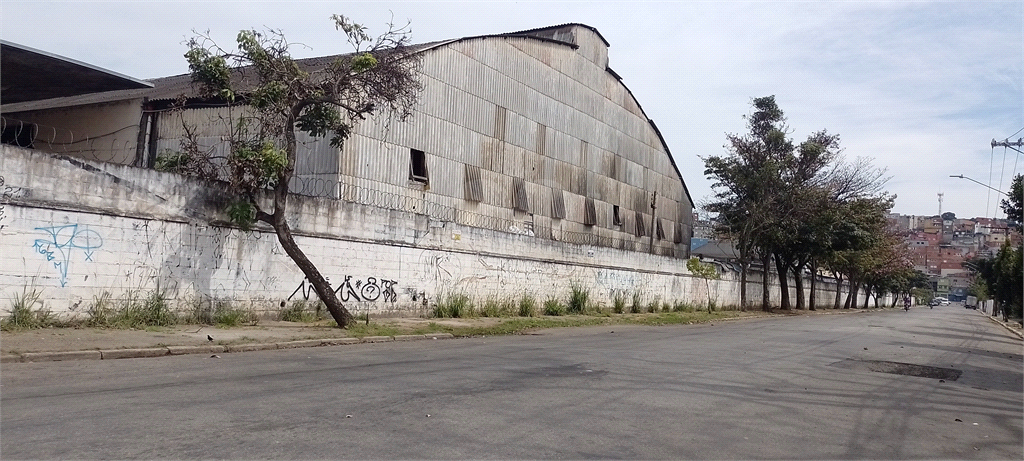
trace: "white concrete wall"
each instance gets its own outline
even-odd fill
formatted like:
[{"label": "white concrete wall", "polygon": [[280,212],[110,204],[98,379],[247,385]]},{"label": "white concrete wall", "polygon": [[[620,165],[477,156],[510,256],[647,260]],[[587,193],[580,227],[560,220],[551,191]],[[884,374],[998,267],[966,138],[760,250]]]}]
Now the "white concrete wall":
[{"label": "white concrete wall", "polygon": [[[115,298],[144,295],[158,288],[181,304],[203,297],[274,309],[284,301],[314,297],[303,276],[281,249],[274,234],[259,230],[245,232],[227,225],[220,211],[222,198],[216,189],[181,176],[118,165],[94,162],[3,146],[0,157],[3,197],[0,207],[0,300],[0,311],[9,311],[11,298],[27,289],[42,290],[48,308],[57,313],[82,312],[98,297],[107,292]],[[613,294],[641,292],[645,301],[704,303],[708,295],[703,281],[687,274],[684,260],[604,247],[568,244],[527,235],[476,228],[433,219],[423,215],[327,199],[293,197],[290,218],[300,246],[357,311],[423,313],[424,299],[433,300],[447,292],[464,292],[481,301],[491,296],[509,297],[529,293],[541,301],[550,296],[566,298],[572,280],[589,287],[595,300],[610,306]],[[738,286],[730,275],[711,286],[719,306],[738,305]],[[822,305],[831,304],[831,292],[819,294]],[[760,288],[751,284],[752,299],[759,299]]]}]

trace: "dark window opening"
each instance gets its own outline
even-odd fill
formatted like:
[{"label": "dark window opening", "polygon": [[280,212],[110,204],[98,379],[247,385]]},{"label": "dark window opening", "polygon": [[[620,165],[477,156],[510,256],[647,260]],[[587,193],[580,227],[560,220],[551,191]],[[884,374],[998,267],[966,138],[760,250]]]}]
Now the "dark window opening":
[{"label": "dark window opening", "polygon": [[623,223],[619,205],[613,205],[613,216],[612,214],[613,221],[613,225],[621,226]]},{"label": "dark window opening", "polygon": [[564,219],[566,216],[566,212],[564,200],[563,191],[552,188],[552,218],[559,219]]},{"label": "dark window opening", "polygon": [[481,171],[479,167],[470,165],[466,165],[466,200],[479,202],[483,200],[483,195],[481,175]]},{"label": "dark window opening", "polygon": [[529,202],[526,189],[525,180],[521,178],[513,178],[513,188],[512,192],[513,204],[513,209],[526,213],[530,213]]},{"label": "dark window opening", "polygon": [[27,148],[32,148],[38,129],[37,125],[16,120],[3,118],[2,143]]},{"label": "dark window opening", "polygon": [[595,200],[592,198],[586,198],[585,202],[584,217],[584,225],[592,226],[596,224],[597,219],[596,206]]},{"label": "dark window opening", "polygon": [[660,219],[656,219],[656,231],[655,235],[658,240],[664,240],[665,238],[665,234],[662,222]]},{"label": "dark window opening", "polygon": [[410,154],[410,180],[426,184],[428,181],[428,173],[425,153],[421,150],[411,149]]},{"label": "dark window opening", "polygon": [[683,242],[685,230],[683,222],[678,222],[675,227],[675,232],[673,242],[677,244]]},{"label": "dark window opening", "polygon": [[635,237],[641,237],[647,235],[646,232],[643,214],[639,211],[636,211],[635,214],[636,223],[635,228]]}]

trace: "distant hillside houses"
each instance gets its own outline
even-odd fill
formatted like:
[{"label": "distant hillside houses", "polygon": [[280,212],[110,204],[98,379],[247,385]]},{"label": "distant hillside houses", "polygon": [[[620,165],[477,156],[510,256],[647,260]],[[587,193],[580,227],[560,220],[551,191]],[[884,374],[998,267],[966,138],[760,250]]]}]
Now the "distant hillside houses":
[{"label": "distant hillside houses", "polygon": [[986,258],[993,257],[1006,241],[1016,242],[1021,236],[1012,230],[1014,224],[1004,219],[986,218],[969,218],[944,219],[940,216],[920,216],[891,214],[888,218],[891,225],[901,233],[911,253],[915,268],[931,276],[938,296],[946,296],[953,300],[963,299],[973,279],[969,269],[963,266],[963,262],[977,257]]}]

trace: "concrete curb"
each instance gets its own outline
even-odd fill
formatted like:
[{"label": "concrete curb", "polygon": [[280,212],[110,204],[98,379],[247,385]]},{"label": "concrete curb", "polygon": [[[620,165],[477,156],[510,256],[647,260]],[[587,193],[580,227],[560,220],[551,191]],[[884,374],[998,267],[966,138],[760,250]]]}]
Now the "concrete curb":
[{"label": "concrete curb", "polygon": [[1024,340],[1024,333],[1013,328],[1004,323],[996,318],[983,313],[981,313],[992,321],[997,324],[1001,326],[1019,338]]},{"label": "concrete curb", "polygon": [[206,353],[223,353],[228,349],[224,346],[220,345],[204,345],[200,346],[167,346],[170,355],[180,355]]},{"label": "concrete curb", "polygon": [[25,353],[21,354],[21,362],[27,362],[61,361],[76,360],[98,360],[102,358],[101,352],[97,350],[89,351],[74,351],[52,352],[45,352]]},{"label": "concrete curb", "polygon": [[252,351],[347,345],[363,343],[372,343],[434,339],[452,339],[456,337],[448,332],[422,335],[370,336],[359,338],[350,337],[301,340],[267,343],[252,343],[225,345],[170,346],[160,347],[72,351],[34,352],[3,354],[0,358],[0,363],[16,363],[81,360],[107,360],[133,358],[142,358],[197,354],[231,353]]},{"label": "concrete curb", "polygon": [[100,350],[101,358],[105,360],[114,359],[153,357],[159,357],[171,354],[167,347],[160,347],[158,348],[117,349]]},{"label": "concrete curb", "polygon": [[326,346],[346,345],[355,344],[360,342],[359,338],[331,338],[327,339],[321,339],[321,345]]},{"label": "concrete curb", "polygon": [[367,336],[362,338],[361,337],[361,342],[365,343],[369,343],[384,342],[394,341],[394,338],[389,336]]}]

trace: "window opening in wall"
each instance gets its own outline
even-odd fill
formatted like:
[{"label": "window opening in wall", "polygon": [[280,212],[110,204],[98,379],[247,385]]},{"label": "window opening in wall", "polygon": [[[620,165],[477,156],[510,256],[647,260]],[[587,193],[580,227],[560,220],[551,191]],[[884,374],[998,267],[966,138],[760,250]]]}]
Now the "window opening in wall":
[{"label": "window opening in wall", "polygon": [[619,205],[613,205],[613,211],[612,209],[613,215],[612,214],[613,221],[613,225],[620,226],[623,224],[621,213]]},{"label": "window opening in wall", "polygon": [[530,213],[529,207],[529,203],[524,179],[520,178],[513,178],[513,188],[512,192],[513,198],[513,209],[527,213]]},{"label": "window opening in wall", "polygon": [[481,171],[479,167],[471,165],[466,165],[466,185],[465,183],[466,200],[479,202],[483,200],[482,182],[481,175]]},{"label": "window opening in wall", "polygon": [[661,219],[656,219],[656,232],[655,237],[659,240],[664,240],[665,238],[665,234],[663,226],[662,221]]},{"label": "window opening in wall", "polygon": [[685,230],[683,222],[678,222],[680,223],[676,223],[674,236],[673,243],[682,243],[684,239],[684,234]]},{"label": "window opening in wall", "polygon": [[646,235],[646,231],[644,223],[644,216],[640,211],[636,211],[635,214],[636,223],[635,230],[635,235],[638,237],[642,237]]},{"label": "window opening in wall", "polygon": [[424,184],[428,183],[428,173],[425,153],[422,150],[412,149],[410,151],[410,180]]},{"label": "window opening in wall", "polygon": [[564,219],[566,216],[566,212],[564,200],[563,191],[561,190],[552,188],[552,218],[559,219]]},{"label": "window opening in wall", "polygon": [[1,143],[27,148],[33,148],[33,143],[39,128],[36,124],[23,122],[19,120],[2,117],[0,120],[0,126],[2,126],[2,138],[0,138]]},{"label": "window opening in wall", "polygon": [[596,217],[596,204],[594,198],[587,198],[585,202],[584,219],[584,224],[590,226],[596,225],[597,218]]}]

